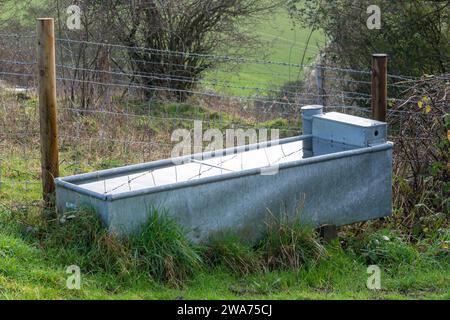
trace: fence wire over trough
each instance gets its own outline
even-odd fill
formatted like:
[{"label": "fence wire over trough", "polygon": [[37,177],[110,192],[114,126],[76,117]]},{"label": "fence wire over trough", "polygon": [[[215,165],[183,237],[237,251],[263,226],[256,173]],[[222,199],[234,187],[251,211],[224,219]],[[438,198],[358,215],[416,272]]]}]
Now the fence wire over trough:
[{"label": "fence wire over trough", "polygon": [[[323,104],[326,111],[335,111],[371,118],[371,69],[357,70],[329,65],[323,63],[299,64],[245,57],[189,53],[59,38],[56,42],[59,137],[62,174],[70,174],[169,157],[175,142],[171,140],[171,133],[176,129],[193,130],[194,120],[201,121],[203,130],[211,128],[221,129],[225,134],[225,129],[279,129],[281,138],[301,134],[301,107],[310,104]],[[3,188],[19,190],[39,189],[39,121],[36,68],[36,34],[0,34],[0,139],[0,195]],[[428,110],[420,94],[406,97],[405,92],[418,85],[433,81],[450,82],[449,75],[425,78],[416,78],[400,75],[388,75],[388,104],[389,138],[395,141],[413,140],[426,142],[432,139],[426,132],[410,130],[411,121],[427,122],[435,110]],[[201,164],[200,176],[212,168]],[[201,70],[203,61],[208,61],[209,68]]]}]

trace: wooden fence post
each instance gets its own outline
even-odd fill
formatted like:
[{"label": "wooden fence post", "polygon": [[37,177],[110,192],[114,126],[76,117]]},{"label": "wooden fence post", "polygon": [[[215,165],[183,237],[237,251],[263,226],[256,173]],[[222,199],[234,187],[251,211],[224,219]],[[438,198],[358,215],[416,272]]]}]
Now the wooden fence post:
[{"label": "wooden fence post", "polygon": [[379,121],[386,122],[387,104],[387,54],[373,54],[372,57],[372,115],[373,119]]},{"label": "wooden fence post", "polygon": [[331,243],[333,241],[338,238],[338,236],[337,227],[334,225],[324,225],[320,227],[319,226],[318,232],[319,230],[319,235],[322,240],[327,243]]},{"label": "wooden fence post", "polygon": [[50,18],[38,19],[37,26],[37,53],[39,92],[40,137],[41,145],[41,163],[43,194],[43,198],[47,206],[53,206],[55,187],[54,178],[59,177],[58,140],[57,115],[56,82],[55,52],[54,20]]}]

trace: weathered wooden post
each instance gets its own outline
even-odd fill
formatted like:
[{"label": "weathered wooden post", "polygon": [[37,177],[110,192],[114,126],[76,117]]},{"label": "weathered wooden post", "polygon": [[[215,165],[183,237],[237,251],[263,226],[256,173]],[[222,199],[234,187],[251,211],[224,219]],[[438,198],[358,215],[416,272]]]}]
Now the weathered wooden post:
[{"label": "weathered wooden post", "polygon": [[319,105],[326,106],[326,103],[324,85],[325,71],[323,67],[324,66],[318,65],[316,67],[316,75],[317,97],[317,104]]},{"label": "weathered wooden post", "polygon": [[55,187],[54,178],[59,177],[58,142],[57,113],[56,82],[55,51],[54,20],[51,18],[38,19],[37,26],[37,54],[38,72],[39,94],[40,131],[41,151],[41,163],[43,194],[43,198],[47,206],[52,206],[54,202],[54,197]]},{"label": "weathered wooden post", "polygon": [[387,54],[373,54],[372,57],[372,115],[373,119],[379,121],[386,122],[387,104]]},{"label": "weathered wooden post", "polygon": [[319,228],[319,235],[322,240],[327,243],[331,243],[333,240],[337,239],[338,235],[338,231],[336,225],[324,225]]}]

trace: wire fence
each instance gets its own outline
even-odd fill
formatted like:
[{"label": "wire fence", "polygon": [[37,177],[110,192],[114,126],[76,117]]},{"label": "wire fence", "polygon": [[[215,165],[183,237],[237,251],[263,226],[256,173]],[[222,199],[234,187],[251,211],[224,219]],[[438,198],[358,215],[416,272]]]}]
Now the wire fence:
[{"label": "wire fence", "polygon": [[[312,104],[323,104],[326,111],[335,111],[371,118],[371,70],[357,70],[326,65],[321,63],[299,64],[242,57],[180,52],[60,38],[56,40],[57,62],[58,104],[62,174],[72,174],[90,170],[169,157],[175,142],[171,140],[171,132],[181,128],[192,130],[194,121],[200,121],[204,129],[279,129],[281,138],[301,134],[301,106]],[[14,189],[16,193],[34,188],[39,189],[39,117],[37,92],[35,34],[0,34],[0,64],[0,189]],[[426,82],[428,78],[417,78],[401,75],[388,75],[389,101],[389,138],[394,141],[404,139],[431,141],[432,137],[425,132],[408,132],[404,130],[405,121],[433,115],[426,108],[418,109],[423,98],[419,96],[406,97],[402,94],[415,84]],[[429,80],[450,81],[450,77],[443,75]],[[203,70],[199,61],[207,61],[210,67]]]}]

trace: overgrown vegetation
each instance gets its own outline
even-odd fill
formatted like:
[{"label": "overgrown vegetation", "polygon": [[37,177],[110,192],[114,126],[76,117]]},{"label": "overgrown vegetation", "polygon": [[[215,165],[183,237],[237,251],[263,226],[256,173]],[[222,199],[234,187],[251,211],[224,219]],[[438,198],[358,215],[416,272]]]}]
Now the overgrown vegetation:
[{"label": "overgrown vegetation", "polygon": [[134,258],[137,260],[138,268],[147,272],[151,278],[155,280],[172,284],[178,285],[202,269],[202,260],[199,253],[199,248],[195,248],[189,241],[176,222],[168,217],[168,213],[165,210],[159,211],[155,208],[150,208],[150,212],[147,224],[143,226],[142,231],[132,239],[132,245],[134,249]]},{"label": "overgrown vegetation", "polygon": [[389,120],[392,130],[396,134],[394,156],[395,161],[394,202],[395,208],[399,211],[397,217],[401,217],[399,221],[394,219],[395,228],[404,232],[411,238],[421,239],[436,230],[448,228],[450,213],[450,157],[450,140],[448,133],[450,126],[450,118],[448,90],[449,84],[444,75],[440,77],[425,77],[419,81],[413,82],[403,96],[408,97],[406,103],[400,103],[394,106]]},{"label": "overgrown vegetation", "polygon": [[241,239],[236,235],[232,233],[217,235],[211,242],[206,251],[206,260],[212,265],[221,265],[232,271],[235,274],[242,276],[247,276],[250,274],[260,272],[264,270],[264,266],[262,256],[262,252],[259,250],[254,248],[251,244],[247,243]]},{"label": "overgrown vegetation", "polygon": [[[450,34],[450,1],[425,1],[421,0],[401,1],[379,0],[375,1],[365,0],[356,2],[352,0],[316,0],[312,1],[290,0],[290,12],[297,22],[314,28],[323,30],[329,42],[326,52],[330,60],[342,67],[348,67],[358,70],[366,70],[371,64],[370,58],[373,53],[385,53],[389,55],[389,69],[391,74],[398,74],[410,76],[421,76],[425,74],[443,74],[449,72],[450,62],[450,49],[448,45]],[[370,30],[366,24],[372,13],[366,10],[372,5],[377,5],[381,11],[381,28]]]},{"label": "overgrown vegetation", "polygon": [[301,215],[299,214],[294,219],[290,218],[285,214],[276,215],[270,213],[268,221],[266,222],[267,230],[264,240],[260,244],[264,251],[265,261],[268,267],[273,270],[282,269],[292,269],[296,270],[305,267],[313,267],[322,260],[327,257],[327,252],[321,243],[319,243],[319,238],[313,227],[306,222],[301,220]]},{"label": "overgrown vegetation", "polygon": [[[141,235],[131,239],[119,238],[101,228],[96,215],[87,210],[73,212],[64,216],[59,220],[43,224],[36,210],[28,209],[20,211],[2,206],[0,210],[0,296],[4,298],[75,298],[128,298],[132,297],[185,298],[229,298],[236,297],[257,298],[263,295],[275,298],[408,298],[448,298],[449,278],[448,234],[434,239],[424,247],[412,246],[399,235],[388,231],[372,231],[371,226],[365,233],[355,238],[348,234],[342,234],[339,241],[326,245],[320,243],[313,229],[297,224],[286,224],[285,218],[269,219],[265,237],[255,246],[244,243],[234,236],[224,235],[207,246],[194,246],[189,242],[173,220],[163,211],[151,210],[149,220]],[[382,268],[383,291],[371,291],[365,287],[367,265],[375,263]],[[65,268],[73,264],[80,265],[83,277],[81,291],[72,291],[65,288]]]}]

